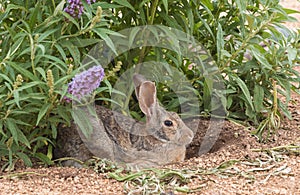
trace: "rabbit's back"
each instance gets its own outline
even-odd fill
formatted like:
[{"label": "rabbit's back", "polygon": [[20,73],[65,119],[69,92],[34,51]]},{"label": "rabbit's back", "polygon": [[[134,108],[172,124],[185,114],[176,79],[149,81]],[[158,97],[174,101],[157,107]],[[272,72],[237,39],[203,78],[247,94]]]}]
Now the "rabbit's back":
[{"label": "rabbit's back", "polygon": [[[83,133],[75,122],[71,122],[71,126],[60,125],[58,129],[57,142],[57,146],[54,151],[54,157],[56,158],[71,157],[83,161],[90,159],[93,156],[119,161],[131,161],[122,159],[123,158],[127,158],[135,156],[133,151],[149,150],[153,149],[153,144],[155,141],[151,136],[147,136],[135,135],[135,131],[139,130],[142,131],[144,124],[124,115],[101,106],[97,105],[95,107],[97,116],[98,118],[91,117],[90,122],[94,131],[86,138]],[[74,165],[69,161],[64,165]],[[80,111],[88,112],[87,108]]]},{"label": "rabbit's back", "polygon": [[[141,133],[136,131],[145,131],[145,124],[144,124],[124,115],[104,107],[96,105],[96,112],[98,119],[91,119],[93,130],[89,137],[85,137],[76,124],[72,122],[70,127],[64,126],[59,126],[57,141],[57,147],[54,152],[55,158],[72,157],[85,162],[93,156],[104,158],[119,162],[133,164],[137,164],[141,165],[147,161],[149,163],[154,166],[183,160],[185,152],[185,146],[167,143],[163,143],[152,135],[142,135],[147,133],[145,132]],[[66,161],[63,165],[73,165],[77,166],[77,162]]]}]

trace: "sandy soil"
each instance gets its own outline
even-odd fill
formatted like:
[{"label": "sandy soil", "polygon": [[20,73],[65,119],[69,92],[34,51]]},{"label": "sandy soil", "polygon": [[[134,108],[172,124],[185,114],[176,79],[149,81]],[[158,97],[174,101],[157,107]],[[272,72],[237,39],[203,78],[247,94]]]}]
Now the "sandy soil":
[{"label": "sandy soil", "polygon": [[[265,143],[258,143],[256,138],[250,135],[249,130],[243,127],[227,121],[225,124],[212,152],[198,157],[192,157],[181,163],[165,166],[163,170],[167,172],[171,170],[176,171],[183,176],[185,181],[179,180],[176,174],[170,175],[167,182],[160,177],[160,182],[166,182],[166,186],[164,187],[169,195],[178,194],[186,194],[177,191],[178,187],[191,190],[189,194],[300,194],[300,96],[295,94],[289,108],[292,110],[293,120],[284,119],[282,126],[274,138]],[[100,171],[102,169],[103,173],[97,173],[91,168],[87,168],[51,167],[47,168],[43,167],[25,168],[19,163],[17,170],[11,173],[4,172],[0,172],[0,194],[127,194],[130,192],[137,192],[131,194],[143,194],[142,192],[149,192],[154,189],[152,185],[144,186],[150,189],[141,188],[139,185],[145,185],[141,180],[155,183],[153,179],[160,176],[153,171],[146,171],[141,175],[137,177],[128,172],[122,171],[120,173],[113,169],[110,170],[109,165],[99,165],[95,170]],[[189,149],[191,154],[199,145],[200,141],[194,141]],[[116,181],[118,177],[135,178],[124,181]],[[147,194],[165,194],[152,192]],[[110,172],[103,171],[106,167]],[[109,173],[113,173],[119,177],[114,176]]]}]

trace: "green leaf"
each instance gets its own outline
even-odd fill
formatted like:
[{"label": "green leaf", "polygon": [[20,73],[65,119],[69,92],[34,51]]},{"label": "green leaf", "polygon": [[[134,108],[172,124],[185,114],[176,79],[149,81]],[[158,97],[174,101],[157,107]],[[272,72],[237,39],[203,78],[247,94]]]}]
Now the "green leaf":
[{"label": "green leaf", "polygon": [[86,138],[89,139],[90,136],[93,131],[93,127],[91,121],[88,111],[82,108],[74,108],[71,113],[73,118],[74,118],[74,121],[81,131]]},{"label": "green leaf", "polygon": [[0,15],[0,24],[2,24],[3,20],[10,15],[10,11],[15,9],[19,9],[26,12],[27,11],[25,7],[13,4],[14,3],[8,3],[8,4],[5,10],[5,13]]},{"label": "green leaf", "polygon": [[201,0],[200,3],[205,6],[208,10],[213,10],[213,6],[212,1],[208,0]]},{"label": "green leaf", "polygon": [[116,172],[108,173],[108,175],[109,177],[114,179],[120,182],[129,181],[133,180],[144,174],[144,172],[143,171],[139,171],[139,172],[132,173],[125,175],[117,174]]},{"label": "green leaf", "polygon": [[19,128],[16,123],[15,119],[11,118],[7,118],[6,120],[6,124],[8,128],[9,131],[11,132],[13,139],[18,146],[19,146],[19,142],[20,142],[25,145],[29,148],[30,148],[30,144],[26,137],[23,133]]},{"label": "green leaf", "polygon": [[50,29],[45,32],[43,32],[43,33],[39,35],[37,42],[39,43],[43,41],[45,40],[43,39],[45,39],[50,35],[54,33],[60,29],[58,28],[53,28],[55,29]]},{"label": "green leaf", "polygon": [[248,118],[255,122],[256,125],[257,119],[257,115],[254,109],[248,104],[246,102],[244,99],[245,98],[242,98],[245,105],[245,109],[246,107],[245,112],[246,116],[248,116]]},{"label": "green leaf", "polygon": [[[25,126],[32,127],[32,125],[28,123],[25,123],[27,122],[20,120],[16,120],[15,118],[15,123],[19,125]],[[28,112],[22,111],[15,111],[15,110],[11,112],[14,114],[24,114],[22,115],[28,114]]]},{"label": "green leaf", "polygon": [[294,48],[288,47],[287,49],[288,59],[290,64],[292,64],[292,61],[296,59],[297,53],[298,52],[296,48]]},{"label": "green leaf", "polygon": [[24,144],[29,148],[31,148],[30,144],[28,140],[24,134],[19,128],[17,131],[18,136],[18,140],[22,143]]},{"label": "green leaf", "polygon": [[107,31],[103,29],[99,28],[97,28],[93,29],[94,32],[101,37],[113,52],[117,55],[118,55],[115,47],[113,42],[109,36],[107,35]]},{"label": "green leaf", "polygon": [[62,0],[56,7],[53,13],[54,17],[55,16],[60,12],[63,11],[65,4],[65,0]]},{"label": "green leaf", "polygon": [[299,14],[300,12],[300,11],[293,9],[283,8],[284,11],[288,14]]},{"label": "green leaf", "polygon": [[[47,143],[48,144],[49,143],[53,144],[53,143],[49,138],[38,136],[40,137],[36,137],[30,140],[30,142],[31,144],[35,142],[39,142],[38,141],[42,142],[46,144]],[[35,132],[32,134],[34,135],[37,133]]]},{"label": "green leaf", "polygon": [[32,74],[33,73],[25,69],[19,64],[13,63],[15,62],[8,61],[7,63],[10,65],[16,70],[24,76],[27,77],[33,81],[40,81],[36,76]]},{"label": "green leaf", "polygon": [[[168,36],[169,40],[168,44],[165,46],[172,50],[177,52],[179,55],[181,52],[180,41],[179,43],[178,39],[185,41],[188,41],[188,36],[187,38],[186,34],[182,33],[179,31],[173,31],[168,28],[169,27],[163,26],[158,26],[162,32],[163,32]],[[156,37],[158,33],[156,28],[152,28],[153,27],[149,28],[149,29]],[[179,33],[180,34],[175,34],[175,33]]]},{"label": "green leaf", "polygon": [[162,0],[162,2],[166,11],[166,14],[168,14],[168,0]]},{"label": "green leaf", "polygon": [[102,81],[106,84],[108,91],[109,89],[109,94],[111,95],[113,91],[113,87],[110,82],[106,79],[105,79]]},{"label": "green leaf", "polygon": [[64,49],[57,43],[58,44],[54,44],[54,45],[60,54],[63,60],[66,60],[67,59]]},{"label": "green leaf", "polygon": [[19,145],[18,134],[18,128],[14,120],[15,119],[9,118],[6,119],[6,124],[8,129],[12,135],[13,139],[17,145]]},{"label": "green leaf", "polygon": [[132,46],[134,43],[135,39],[137,35],[140,31],[140,28],[134,28],[130,31],[129,38],[128,48],[134,48]]},{"label": "green leaf", "polygon": [[19,89],[15,90],[19,92],[25,89],[27,89],[34,88],[32,87],[39,85],[37,86],[45,85],[45,83],[40,81],[41,82],[34,81],[33,82],[27,83],[18,88]]},{"label": "green leaf", "polygon": [[20,47],[25,37],[25,33],[23,37],[22,35],[19,39],[18,38],[16,42],[15,40],[15,42],[11,47],[8,54],[6,55],[11,56],[13,56]]},{"label": "green leaf", "polygon": [[70,123],[70,117],[71,117],[70,113],[70,109],[66,109],[66,107],[64,106],[59,106],[57,109],[57,111],[58,115],[62,118],[67,122]]},{"label": "green leaf", "polygon": [[13,85],[13,82],[7,75],[3,74],[0,73],[1,80],[2,79],[3,79],[7,81],[12,85]]},{"label": "green leaf", "polygon": [[36,45],[36,47],[41,49],[42,53],[42,55],[45,55],[46,50],[44,45],[40,44]]},{"label": "green leaf", "polygon": [[30,10],[31,16],[29,20],[29,25],[31,29],[33,29],[37,22],[38,11],[39,13],[40,11],[40,1],[36,1],[38,2],[35,4],[34,8],[32,8],[33,10],[34,11]]},{"label": "green leaf", "polygon": [[3,130],[4,128],[3,129],[4,124],[3,126],[3,120],[0,120],[0,134],[2,134],[2,136],[6,137],[6,136]]},{"label": "green leaf", "polygon": [[244,81],[239,78],[240,77],[235,76],[235,79],[237,83],[242,91],[246,99],[248,104],[251,108],[253,111],[254,109],[254,107],[252,102],[251,97],[249,90],[246,85]]},{"label": "green leaf", "polygon": [[33,165],[29,157],[25,154],[21,152],[17,152],[16,154],[22,161],[23,159],[24,164],[27,166],[31,167]]},{"label": "green leaf", "polygon": [[279,99],[278,103],[281,110],[284,114],[289,120],[293,120],[291,119],[293,118],[290,111],[286,105],[287,104],[282,103]]},{"label": "green leaf", "polygon": [[19,92],[18,91],[14,91],[13,94],[14,100],[16,104],[18,107],[19,108],[21,109],[20,103],[20,99]]},{"label": "green leaf", "polygon": [[35,153],[34,156],[35,157],[39,159],[43,162],[47,164],[48,165],[52,165],[53,163],[49,157],[48,159],[48,156],[42,153]]},{"label": "green leaf", "polygon": [[245,20],[246,6],[246,2],[248,1],[242,0],[236,0],[236,3],[239,9],[240,15],[240,17],[239,15],[241,21],[240,24],[241,32],[243,36],[245,33]]},{"label": "green leaf", "polygon": [[194,19],[194,15],[192,9],[188,9],[187,11],[188,21],[191,33],[193,33],[194,28],[195,24],[193,23],[195,23]]},{"label": "green leaf", "polygon": [[218,62],[219,62],[223,59],[222,55],[222,51],[224,47],[224,35],[221,24],[219,22],[218,26],[217,37],[217,48],[218,58]]},{"label": "green leaf", "polygon": [[36,125],[37,126],[42,118],[43,118],[51,106],[53,104],[50,103],[46,103],[48,104],[44,104],[40,110],[38,116],[37,120]]},{"label": "green leaf", "polygon": [[133,8],[132,5],[126,0],[113,0],[113,2],[115,2],[120,5],[124,6],[130,9],[134,12],[135,12],[134,6]]},{"label": "green leaf", "polygon": [[213,80],[212,78],[206,77],[205,79],[203,91],[203,97],[204,109],[209,111],[211,110],[212,96],[213,84]]},{"label": "green leaf", "polygon": [[47,156],[50,160],[53,158],[53,145],[48,145]]},{"label": "green leaf", "polygon": [[91,39],[82,39],[77,37],[71,40],[74,45],[80,48],[81,47],[86,47],[92,45],[93,45],[100,42],[100,39],[93,38]]},{"label": "green leaf", "polygon": [[255,22],[255,16],[247,14],[245,15],[246,17],[246,19],[250,28],[252,29],[256,26],[253,25],[255,25],[254,20]]},{"label": "green leaf", "polygon": [[52,136],[55,140],[57,137],[57,124],[51,123]]},{"label": "green leaf", "polygon": [[[291,85],[290,81],[286,80],[286,78],[285,77],[281,78],[283,77],[277,77],[276,80],[278,83],[282,88],[284,92],[281,94],[284,95],[285,95],[286,101],[287,104],[290,101],[291,97]],[[283,91],[281,90],[279,89],[278,91]]]},{"label": "green leaf", "polygon": [[206,20],[201,17],[199,18],[206,29],[209,33],[211,37],[214,42],[216,41],[216,38],[212,30],[210,25],[206,22]]},{"label": "green leaf", "polygon": [[[65,62],[63,61],[59,58],[55,56],[49,55],[46,55],[42,56],[53,61],[54,65],[57,67],[63,72],[67,69]],[[78,50],[73,52],[72,56],[75,55],[80,55]],[[76,60],[80,60],[81,59],[76,57]],[[71,47],[70,45],[70,49],[73,51],[71,48]],[[69,47],[68,45],[67,47]]]},{"label": "green leaf", "polygon": [[[74,45],[69,41],[64,41],[63,44],[68,50],[69,51],[71,55],[74,60],[75,65],[76,64],[80,64],[81,58],[80,52],[76,46]],[[63,62],[62,62],[63,64],[65,63]],[[49,59],[49,56],[48,57]]]},{"label": "green leaf", "polygon": [[[31,93],[29,94],[23,94],[23,95],[19,97],[19,101],[21,102],[22,101],[40,100],[46,99],[46,96],[45,95],[41,95],[41,93]],[[11,100],[6,102],[6,105],[10,105],[15,103],[15,100],[13,99]],[[29,105],[30,104],[26,104],[22,106],[24,107],[23,108]]]},{"label": "green leaf", "polygon": [[255,110],[258,112],[260,112],[264,110],[263,102],[264,100],[264,88],[259,85],[255,85],[254,90],[254,94],[253,99]]},{"label": "green leaf", "polygon": [[241,12],[243,15],[246,10],[246,1],[242,0],[236,0],[236,3],[238,7],[240,12]]},{"label": "green leaf", "polygon": [[251,47],[251,50],[254,57],[260,62],[262,66],[270,70],[272,70],[272,66],[265,57],[259,50],[254,47]]},{"label": "green leaf", "polygon": [[37,67],[36,70],[37,71],[40,73],[44,80],[45,81],[47,81],[46,74],[44,69],[40,67]]},{"label": "green leaf", "polygon": [[67,20],[74,24],[77,28],[77,30],[80,30],[80,26],[78,22],[71,16],[67,13],[63,11],[61,12],[63,16],[67,18]]},{"label": "green leaf", "polygon": [[[166,22],[167,26],[172,26],[172,27],[180,30],[184,30],[182,26],[181,27],[180,23],[186,23],[181,20],[184,19],[179,16],[175,16],[177,17],[175,19],[173,15],[172,17],[169,13],[169,15],[163,12],[159,14],[161,15],[161,16]],[[186,27],[185,25],[184,27]]]}]

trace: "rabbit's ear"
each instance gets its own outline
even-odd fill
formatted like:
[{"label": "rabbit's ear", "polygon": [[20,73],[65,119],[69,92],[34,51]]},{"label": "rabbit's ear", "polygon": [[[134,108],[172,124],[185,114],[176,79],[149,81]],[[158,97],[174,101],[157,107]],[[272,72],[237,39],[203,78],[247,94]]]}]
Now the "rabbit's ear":
[{"label": "rabbit's ear", "polygon": [[149,81],[145,81],[140,85],[138,97],[139,103],[140,108],[145,115],[146,115],[148,119],[153,115],[152,110],[155,109],[156,103],[157,105],[156,94],[156,88],[154,82]]},{"label": "rabbit's ear", "polygon": [[140,88],[141,84],[146,81],[146,78],[142,75],[138,74],[134,74],[133,76],[133,80],[135,88],[136,97],[139,98]]},{"label": "rabbit's ear", "polygon": [[149,119],[152,115],[153,114],[151,110],[153,110],[155,107],[157,103],[156,94],[156,87],[154,82],[149,81],[142,75],[138,74],[134,74],[133,77],[133,81],[135,86],[135,90],[136,96],[138,99],[140,108],[142,111],[147,117]]},{"label": "rabbit's ear", "polygon": [[144,82],[148,80],[142,75],[138,74],[134,74],[133,76],[133,80],[135,87],[141,86],[140,85]]}]

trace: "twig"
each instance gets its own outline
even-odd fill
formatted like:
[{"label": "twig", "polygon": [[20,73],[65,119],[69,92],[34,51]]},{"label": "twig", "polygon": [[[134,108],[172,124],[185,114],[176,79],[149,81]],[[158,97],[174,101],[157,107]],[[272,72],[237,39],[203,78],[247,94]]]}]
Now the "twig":
[{"label": "twig", "polygon": [[[265,152],[276,151],[280,151],[284,149],[284,150],[288,150],[289,151],[293,149],[300,149],[300,145],[286,145],[282,146],[278,146],[271,148],[264,149],[266,148],[258,149],[251,149],[251,151],[256,152]],[[296,152],[295,150],[294,152]],[[300,153],[300,150],[299,151]]]},{"label": "twig", "polygon": [[34,175],[43,176],[47,176],[47,174],[42,174],[35,172],[19,172],[21,173],[16,173],[4,175],[0,176],[0,179],[11,179],[16,177],[20,177],[28,175]]}]

